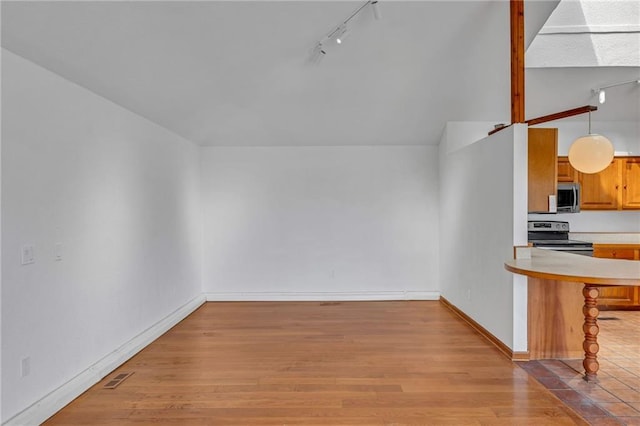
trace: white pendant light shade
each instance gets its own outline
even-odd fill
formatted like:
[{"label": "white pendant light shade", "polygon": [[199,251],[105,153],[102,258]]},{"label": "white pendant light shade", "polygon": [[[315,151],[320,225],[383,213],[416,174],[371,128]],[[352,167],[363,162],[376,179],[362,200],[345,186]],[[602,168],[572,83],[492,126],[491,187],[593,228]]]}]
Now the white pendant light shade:
[{"label": "white pendant light shade", "polygon": [[609,166],[614,157],[614,148],[611,142],[606,137],[596,134],[589,134],[576,139],[570,147],[568,155],[570,164],[577,170],[583,173],[591,174],[600,172]]}]

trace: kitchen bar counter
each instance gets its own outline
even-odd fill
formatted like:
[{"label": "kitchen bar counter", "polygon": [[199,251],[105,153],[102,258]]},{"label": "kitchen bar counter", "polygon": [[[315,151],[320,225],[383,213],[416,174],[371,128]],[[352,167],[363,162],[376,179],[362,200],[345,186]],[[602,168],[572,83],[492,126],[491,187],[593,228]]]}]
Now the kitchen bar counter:
[{"label": "kitchen bar counter", "polygon": [[[583,283],[582,294],[584,301],[582,308],[584,319],[582,330],[584,334],[582,345],[584,355],[585,381],[597,381],[597,372],[599,368],[597,360],[597,355],[599,348],[597,341],[598,328],[597,321],[598,312],[597,301],[600,286],[640,286],[640,261],[596,258],[541,249],[531,248],[531,258],[520,258],[507,261],[504,265],[506,269],[514,273],[525,275],[529,277],[529,286],[531,291],[533,279],[537,284],[538,289],[541,283],[554,283],[554,288],[577,285],[573,283]],[[573,304],[568,304],[574,312],[579,311],[579,300],[572,300]],[[529,303],[529,310],[538,309]],[[574,292],[572,298],[579,298],[579,294]],[[557,297],[549,297],[547,301],[554,301]],[[544,305],[541,312],[546,312]],[[552,289],[552,285],[548,285],[548,289]],[[529,320],[531,323],[531,316],[529,312]],[[544,284],[541,289],[546,289]]]},{"label": "kitchen bar counter", "polygon": [[564,281],[570,281],[604,285],[640,286],[640,262],[625,260],[596,258],[565,253],[556,251],[531,248],[531,259],[515,259],[505,262],[505,268],[511,272],[534,277]]}]

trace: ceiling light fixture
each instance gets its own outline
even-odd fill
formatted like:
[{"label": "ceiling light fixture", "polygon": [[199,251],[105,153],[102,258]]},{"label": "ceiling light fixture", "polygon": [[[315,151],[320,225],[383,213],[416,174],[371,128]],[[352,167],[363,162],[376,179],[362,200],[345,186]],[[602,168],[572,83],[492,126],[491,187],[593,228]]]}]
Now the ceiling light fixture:
[{"label": "ceiling light fixture", "polygon": [[319,64],[326,54],[326,52],[323,47],[322,43],[318,43],[314,48],[312,51],[311,56],[311,62],[314,64]]},{"label": "ceiling light fixture", "polygon": [[348,34],[348,31],[346,25],[342,25],[344,26],[341,26],[336,34],[335,39],[337,44],[342,44],[343,42],[346,38]]},{"label": "ceiling light fixture", "polygon": [[591,111],[589,111],[589,133],[575,140],[570,147],[568,155],[570,164],[577,170],[583,173],[590,174],[597,173],[603,170],[609,166],[614,157],[614,148],[610,140],[601,135],[591,133]]},{"label": "ceiling light fixture", "polygon": [[371,2],[372,9],[373,11],[374,17],[376,20],[380,20],[381,19],[381,15],[378,3],[378,0],[374,0],[372,1]]},{"label": "ceiling light fixture", "polygon": [[351,20],[367,6],[371,5],[375,19],[379,20],[381,16],[378,4],[378,0],[368,0],[357,9],[348,17],[342,21],[326,35],[316,43],[316,47],[312,51],[311,61],[315,63],[319,62],[318,58],[322,58],[326,53],[325,46],[327,42],[333,39],[338,44],[342,44],[349,33],[347,25]]},{"label": "ceiling light fixture", "polygon": [[629,84],[640,84],[640,78],[635,80],[625,81],[624,82],[616,83],[600,87],[601,88],[592,89],[592,93],[594,96],[597,95],[600,104],[604,104],[606,100],[606,96],[605,89],[619,86]]}]

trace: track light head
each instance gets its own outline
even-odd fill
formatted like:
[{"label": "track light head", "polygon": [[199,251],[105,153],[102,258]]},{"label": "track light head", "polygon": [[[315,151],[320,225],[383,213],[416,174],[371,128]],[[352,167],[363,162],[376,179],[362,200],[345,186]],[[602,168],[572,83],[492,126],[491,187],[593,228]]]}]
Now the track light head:
[{"label": "track light head", "polygon": [[342,44],[346,38],[348,34],[348,31],[346,25],[342,24],[338,29],[336,33],[335,40],[337,44]]},{"label": "track light head", "polygon": [[600,104],[604,104],[606,100],[606,94],[604,89],[600,89],[598,95],[599,102]]},{"label": "track light head", "polygon": [[318,43],[314,48],[312,51],[310,61],[313,64],[319,64],[322,60],[326,54],[326,52],[322,44],[323,43]]},{"label": "track light head", "polygon": [[370,4],[371,4],[373,12],[374,17],[376,20],[380,20],[381,19],[381,15],[378,3],[378,0],[372,0]]}]

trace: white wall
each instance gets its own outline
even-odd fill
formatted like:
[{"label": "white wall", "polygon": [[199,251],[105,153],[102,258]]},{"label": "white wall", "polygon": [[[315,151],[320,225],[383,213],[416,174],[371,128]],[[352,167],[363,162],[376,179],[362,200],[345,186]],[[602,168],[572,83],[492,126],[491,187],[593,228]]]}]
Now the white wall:
[{"label": "white wall", "polygon": [[640,212],[635,211],[582,211],[578,213],[569,213],[549,215],[550,214],[532,214],[528,215],[529,220],[546,220],[565,221],[569,222],[570,232],[600,232],[611,233],[622,232],[629,233],[640,232]]},{"label": "white wall", "polygon": [[479,122],[467,122],[453,121],[447,122],[440,144],[440,153],[445,152],[451,152],[462,148],[475,142],[485,138],[489,132],[493,130],[495,125],[501,122],[497,120],[491,122],[487,121]]},{"label": "white wall", "polygon": [[[1,183],[2,169],[2,124],[2,120],[0,117],[0,424],[3,418],[2,397],[3,392],[2,391],[2,330],[3,324],[2,317],[3,319],[2,310],[2,246],[2,225],[1,227],[2,219],[2,187]],[[2,62],[2,56],[0,53],[0,69]],[[1,20],[1,6],[0,8],[0,22]],[[2,110],[1,101],[0,102],[0,111]],[[0,95],[3,89],[0,86]]]},{"label": "white wall", "polygon": [[526,281],[504,270],[504,262],[513,257],[513,245],[526,244],[526,169],[527,159],[526,125],[513,126],[475,142],[472,133],[462,130],[457,123],[449,123],[440,147],[440,270],[443,296],[515,351],[526,351]]},{"label": "white wall", "polygon": [[[8,419],[60,386],[106,355],[201,293],[200,276],[201,258],[198,151],[196,146],[132,113],[3,49],[2,57],[2,389],[3,420]],[[36,263],[21,266],[21,246],[25,244],[34,245]],[[30,357],[31,373],[21,378],[21,359]],[[54,245],[62,243],[62,261],[54,260]]]},{"label": "white wall", "polygon": [[[600,134],[610,139],[618,156],[640,156],[640,120],[635,122],[623,121],[592,121],[591,130],[594,133]],[[569,149],[574,140],[588,133],[588,122],[584,121],[556,120],[533,127],[552,128],[558,128],[558,155],[563,156],[568,155]]]},{"label": "white wall", "polygon": [[338,147],[203,148],[202,153],[204,236],[203,288],[210,300],[232,299],[271,300],[316,300],[438,298],[438,222],[437,147],[416,146]]}]

